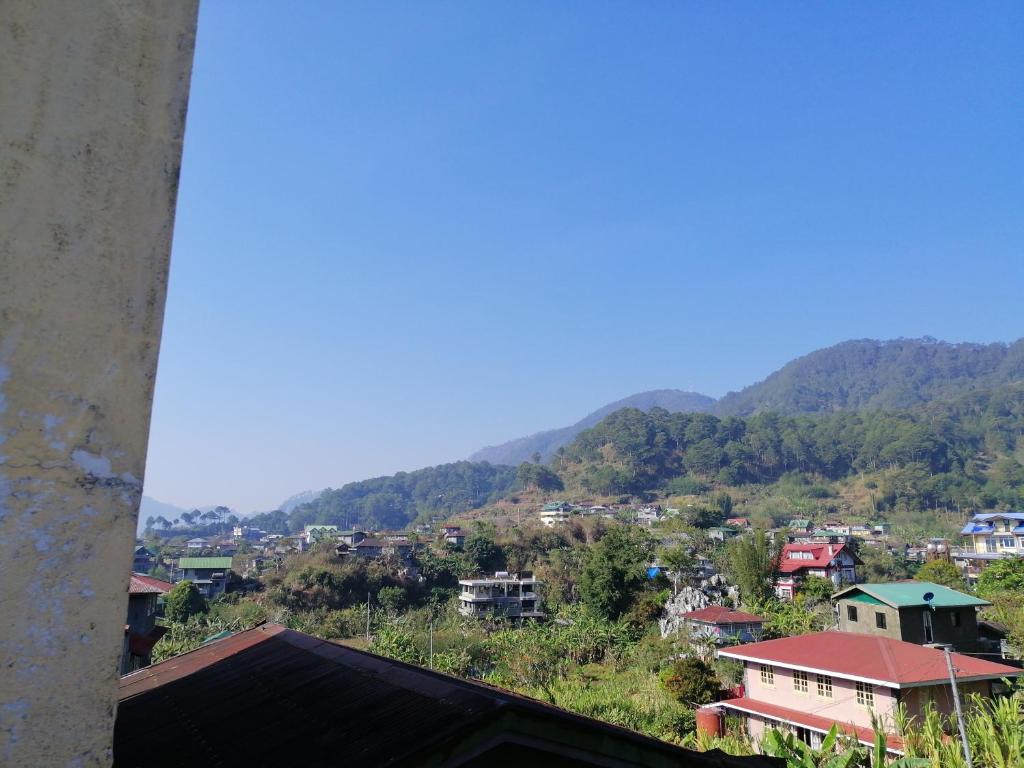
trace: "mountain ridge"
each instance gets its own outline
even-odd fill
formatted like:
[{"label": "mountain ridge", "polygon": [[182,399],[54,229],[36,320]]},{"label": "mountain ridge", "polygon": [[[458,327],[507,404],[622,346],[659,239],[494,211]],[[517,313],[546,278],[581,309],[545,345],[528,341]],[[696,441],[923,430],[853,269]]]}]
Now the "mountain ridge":
[{"label": "mountain ridge", "polygon": [[671,389],[658,389],[637,393],[601,407],[569,426],[543,431],[478,450],[469,457],[469,461],[484,461],[494,464],[516,465],[524,461],[531,460],[535,453],[540,453],[542,463],[551,459],[559,448],[569,444],[580,432],[597,424],[605,417],[618,410],[630,407],[646,410],[658,406],[670,412],[708,412],[715,403],[714,398],[695,392]]}]

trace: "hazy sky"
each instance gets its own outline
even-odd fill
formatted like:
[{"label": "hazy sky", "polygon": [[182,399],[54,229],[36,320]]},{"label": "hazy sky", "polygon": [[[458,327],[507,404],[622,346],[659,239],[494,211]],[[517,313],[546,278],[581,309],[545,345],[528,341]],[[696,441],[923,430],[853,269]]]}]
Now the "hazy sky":
[{"label": "hazy sky", "polygon": [[611,400],[650,388],[688,388],[716,396],[759,379],[795,356],[849,338],[933,335],[948,340],[1006,341],[1024,335],[1021,300],[1024,283],[1024,3],[378,2],[374,3],[211,1],[202,4],[145,493],[182,506],[225,504],[244,512],[271,508],[292,493],[462,458],[481,446],[574,421]]}]

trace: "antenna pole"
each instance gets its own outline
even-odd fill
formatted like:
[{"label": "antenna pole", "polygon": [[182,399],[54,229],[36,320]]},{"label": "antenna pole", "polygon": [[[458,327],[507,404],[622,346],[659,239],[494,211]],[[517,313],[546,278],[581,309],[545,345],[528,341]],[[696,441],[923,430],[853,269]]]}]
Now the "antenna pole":
[{"label": "antenna pole", "polygon": [[370,610],[370,593],[368,592],[367,600],[366,619],[366,641],[368,645],[370,641],[370,625],[371,621]]},{"label": "antenna pole", "polygon": [[948,648],[944,648],[944,654],[948,670],[956,714],[967,768],[973,768],[971,754],[964,721],[956,680],[954,667],[952,661],[951,654]]}]

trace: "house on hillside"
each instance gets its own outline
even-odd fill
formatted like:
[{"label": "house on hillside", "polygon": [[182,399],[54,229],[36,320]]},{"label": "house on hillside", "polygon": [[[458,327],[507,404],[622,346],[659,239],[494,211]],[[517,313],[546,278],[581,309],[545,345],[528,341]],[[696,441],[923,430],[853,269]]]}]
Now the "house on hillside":
[{"label": "house on hillside", "polygon": [[443,530],[443,539],[445,543],[458,549],[462,549],[465,543],[466,534],[462,528],[458,526],[445,526]]},{"label": "house on hillside", "polygon": [[321,524],[313,524],[311,525],[305,525],[303,535],[306,543],[309,547],[322,541],[331,540],[338,536],[340,532],[337,525]]},{"label": "house on hillside", "polygon": [[134,550],[132,571],[135,573],[147,573],[153,568],[155,561],[155,554],[143,545],[137,545]]},{"label": "house on hillside", "polygon": [[810,519],[793,519],[788,522],[787,529],[794,533],[801,533],[808,534],[814,530],[813,524]]},{"label": "house on hillside", "polygon": [[[897,705],[903,704],[908,714],[919,718],[929,702],[944,716],[954,711],[945,656],[942,651],[886,637],[831,631],[753,643],[719,650],[719,657],[738,660],[744,664],[744,695],[710,705],[743,718],[747,733],[756,743],[770,727],[793,732],[799,739],[816,748],[832,725],[864,744],[873,745],[873,717],[888,731],[887,750],[897,755],[903,751],[903,743],[895,731],[893,718]],[[951,655],[964,705],[970,706],[972,693],[987,699],[1004,687],[1000,680],[1024,674],[1020,669],[960,654]]]},{"label": "house on hillside", "polygon": [[736,528],[722,526],[719,526],[706,529],[706,534],[712,541],[724,542],[740,534]]},{"label": "house on hillside", "polygon": [[751,522],[749,518],[745,517],[733,517],[725,520],[723,525],[742,530],[746,530],[751,528]]},{"label": "house on hillside", "polygon": [[210,543],[207,539],[198,537],[187,540],[186,547],[189,550],[205,550],[210,548]]},{"label": "house on hillside", "polygon": [[[987,601],[934,583],[914,581],[860,584],[845,589],[832,596],[838,612],[839,630],[884,636],[918,644],[947,645],[960,652],[973,652],[981,650],[976,612],[978,607],[990,605]],[[925,595],[931,595],[930,602],[924,599]]]},{"label": "house on hillside", "polygon": [[567,522],[572,514],[572,505],[565,502],[555,501],[544,504],[540,511],[540,519],[543,524],[548,527],[553,527],[559,524]]},{"label": "house on hillside", "polygon": [[498,572],[489,578],[460,580],[459,610],[463,615],[473,617],[501,616],[515,618],[539,618],[544,616],[537,588],[542,582],[534,578],[532,573],[511,574],[507,572]]},{"label": "house on hillside", "polygon": [[996,513],[975,514],[962,530],[961,534],[969,544],[968,549],[980,554],[996,554],[1014,556],[1024,556],[1024,512],[1002,512]]},{"label": "house on hillside", "polygon": [[174,573],[175,583],[185,580],[190,580],[195,585],[199,592],[209,599],[214,598],[225,592],[227,576],[232,567],[232,557],[182,557],[179,561]]},{"label": "house on hillside", "polygon": [[709,606],[705,608],[681,614],[680,618],[690,638],[711,640],[720,645],[751,642],[760,640],[763,632],[764,619],[759,616],[722,606]]},{"label": "house on hillside", "polygon": [[173,584],[139,573],[133,573],[130,578],[128,592],[129,598],[120,665],[120,674],[124,675],[150,664],[153,646],[167,631],[165,627],[157,626],[158,600],[173,588]]},{"label": "house on hillside", "polygon": [[775,591],[777,596],[783,599],[792,600],[801,582],[811,576],[828,579],[835,585],[856,583],[857,579],[856,567],[863,563],[845,544],[807,543],[786,543],[782,550],[778,575],[775,582]]}]

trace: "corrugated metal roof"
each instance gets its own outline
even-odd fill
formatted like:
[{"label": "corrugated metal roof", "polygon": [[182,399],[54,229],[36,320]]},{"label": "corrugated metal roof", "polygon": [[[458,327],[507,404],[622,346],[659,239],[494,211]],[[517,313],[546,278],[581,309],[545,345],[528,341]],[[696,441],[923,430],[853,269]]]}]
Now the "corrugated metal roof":
[{"label": "corrugated metal roof", "polygon": [[933,595],[930,605],[937,608],[983,606],[992,605],[988,601],[957,591],[945,586],[930,582],[918,581],[902,581],[891,583],[867,583],[855,585],[837,593],[833,599],[847,599],[858,593],[867,594],[892,607],[898,608],[923,606],[929,604],[923,597],[927,592]]},{"label": "corrugated metal roof", "polygon": [[[746,697],[728,699],[712,706],[716,707],[720,706],[740,712],[757,714],[782,723],[800,725],[825,734],[836,724],[839,733],[855,738],[862,744],[874,745],[874,733],[873,729],[791,709],[768,702]],[[888,750],[903,753],[904,743],[900,737],[891,734],[886,736]]]},{"label": "corrugated metal roof", "polygon": [[[948,683],[948,672],[942,651],[886,637],[847,632],[827,631],[743,645],[719,651],[720,656],[829,674],[850,679],[857,679],[898,688]],[[955,653],[951,655],[959,678],[963,680],[1014,677],[1024,674],[1021,669]]]},{"label": "corrugated metal roof", "polygon": [[542,765],[553,765],[561,749],[576,750],[574,766],[593,764],[631,766],[694,766],[698,768],[750,768],[782,764],[764,757],[736,758],[717,753],[697,753],[501,690],[344,647],[272,624],[247,631],[122,677],[114,740],[115,766],[203,765],[232,766],[301,765],[306,766],[410,766],[460,764],[475,749],[485,752],[518,739],[547,758]]},{"label": "corrugated metal roof", "polygon": [[130,578],[129,587],[129,594],[164,594],[173,589],[173,584],[142,574],[133,573]]},{"label": "corrugated metal roof", "polygon": [[232,557],[181,557],[178,562],[178,568],[183,569],[230,569],[232,566]]},{"label": "corrugated metal roof", "polygon": [[704,608],[682,614],[680,618],[714,624],[755,623],[764,623],[764,618],[759,616],[722,606],[709,606]]}]

